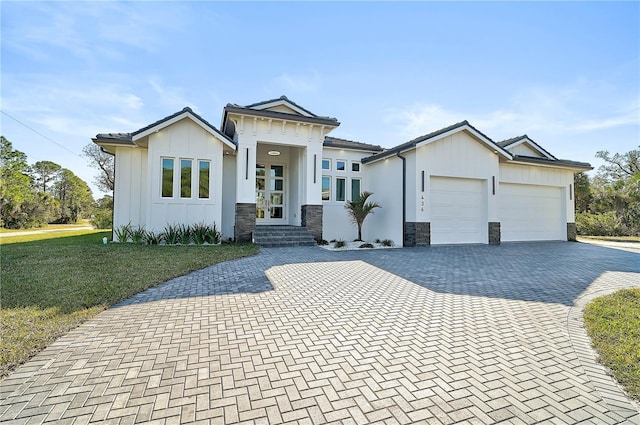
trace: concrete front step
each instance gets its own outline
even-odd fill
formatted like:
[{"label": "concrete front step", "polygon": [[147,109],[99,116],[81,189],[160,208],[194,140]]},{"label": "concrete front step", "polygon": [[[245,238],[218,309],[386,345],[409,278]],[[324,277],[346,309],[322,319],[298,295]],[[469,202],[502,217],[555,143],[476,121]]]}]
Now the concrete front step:
[{"label": "concrete front step", "polygon": [[254,242],[259,245],[264,247],[287,246],[310,246],[315,245],[315,240],[305,227],[293,226],[256,226],[254,234]]}]

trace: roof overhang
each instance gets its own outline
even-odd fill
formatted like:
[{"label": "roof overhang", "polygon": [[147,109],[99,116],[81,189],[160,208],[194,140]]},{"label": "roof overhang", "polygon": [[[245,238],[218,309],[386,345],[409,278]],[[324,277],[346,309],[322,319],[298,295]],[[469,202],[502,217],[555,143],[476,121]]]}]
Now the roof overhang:
[{"label": "roof overhang", "polygon": [[513,159],[504,163],[511,164],[527,165],[529,166],[533,165],[545,167],[568,169],[576,172],[593,170],[591,164],[582,162],[559,159],[552,159],[542,158],[514,155]]},{"label": "roof overhang", "polygon": [[526,144],[534,150],[536,151],[546,158],[553,160],[557,159],[550,153],[536,143],[526,135],[521,136],[521,137],[514,139],[507,144],[502,146],[507,150],[515,147],[521,144]]},{"label": "roof overhang", "polygon": [[259,110],[227,105],[224,109],[223,123],[222,128],[224,128],[224,125],[229,115],[258,117],[290,122],[296,122],[319,125],[334,128],[338,127],[340,123],[337,119],[313,116],[308,116],[289,114],[281,112],[266,110]]},{"label": "roof overhang", "polygon": [[195,123],[208,133],[220,141],[229,148],[235,151],[237,146],[227,137],[208,123],[195,114],[190,111],[185,109],[180,113],[170,118],[157,123],[157,124],[144,129],[143,131],[133,133],[131,137],[132,142],[137,145],[136,142],[147,137],[152,134],[155,133],[184,119],[189,119]]}]

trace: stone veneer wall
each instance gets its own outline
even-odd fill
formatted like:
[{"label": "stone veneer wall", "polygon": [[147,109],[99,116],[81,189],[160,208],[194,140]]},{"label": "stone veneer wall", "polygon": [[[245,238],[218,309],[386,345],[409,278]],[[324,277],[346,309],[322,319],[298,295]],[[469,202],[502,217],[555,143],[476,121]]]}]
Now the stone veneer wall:
[{"label": "stone veneer wall", "polygon": [[567,240],[570,241],[576,241],[577,233],[576,223],[567,223]]},{"label": "stone veneer wall", "polygon": [[407,247],[424,246],[430,246],[430,222],[406,222],[404,228],[403,242],[403,246]]},{"label": "stone veneer wall", "polygon": [[490,245],[500,245],[501,241],[500,222],[489,222],[488,225],[488,240]]},{"label": "stone veneer wall", "polygon": [[236,203],[235,215],[234,238],[236,242],[252,242],[252,235],[255,230],[256,224],[256,203]]},{"label": "stone veneer wall", "polygon": [[323,205],[302,205],[301,210],[301,225],[306,228],[312,235],[316,240],[322,240],[323,212]]}]

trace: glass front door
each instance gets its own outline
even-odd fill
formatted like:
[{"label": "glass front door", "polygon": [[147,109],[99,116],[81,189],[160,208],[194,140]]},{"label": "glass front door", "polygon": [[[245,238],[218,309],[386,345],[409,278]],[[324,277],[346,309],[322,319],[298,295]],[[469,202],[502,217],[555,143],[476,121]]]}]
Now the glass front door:
[{"label": "glass front door", "polygon": [[270,224],[286,224],[285,209],[286,193],[285,170],[283,165],[267,164],[256,164],[256,215],[257,223]]}]

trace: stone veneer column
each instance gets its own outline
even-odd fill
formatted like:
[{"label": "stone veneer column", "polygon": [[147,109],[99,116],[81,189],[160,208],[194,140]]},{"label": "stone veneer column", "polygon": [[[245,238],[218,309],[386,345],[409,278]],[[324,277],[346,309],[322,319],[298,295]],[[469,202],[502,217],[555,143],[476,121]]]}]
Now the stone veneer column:
[{"label": "stone veneer column", "polygon": [[576,223],[567,223],[567,240],[570,241],[576,241],[577,236],[577,232]]},{"label": "stone veneer column", "polygon": [[500,245],[501,241],[500,222],[489,222],[488,225],[488,236],[489,244],[492,245]]},{"label": "stone veneer column", "polygon": [[301,225],[306,228],[312,235],[316,240],[322,240],[323,220],[323,205],[301,205]]},{"label": "stone veneer column", "polygon": [[430,222],[406,222],[404,227],[403,244],[404,247],[426,246],[430,245]]},{"label": "stone veneer column", "polygon": [[236,203],[235,215],[234,238],[236,242],[252,242],[252,236],[256,226],[256,203]]}]

